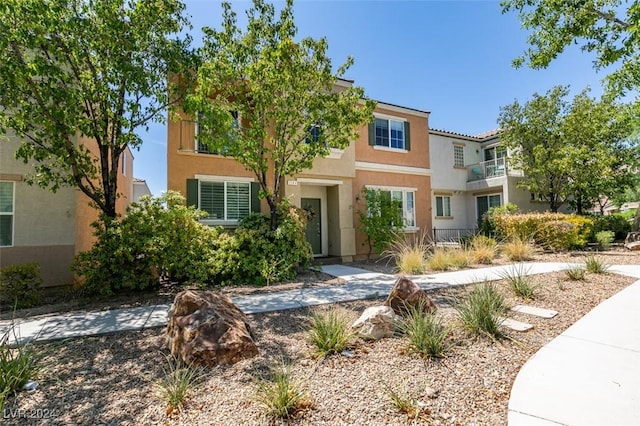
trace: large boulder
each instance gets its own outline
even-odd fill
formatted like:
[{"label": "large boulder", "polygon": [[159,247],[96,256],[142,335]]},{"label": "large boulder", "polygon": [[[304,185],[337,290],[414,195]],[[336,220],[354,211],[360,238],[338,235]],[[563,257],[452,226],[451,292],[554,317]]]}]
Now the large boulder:
[{"label": "large boulder", "polygon": [[167,336],[167,343],[172,355],[189,364],[209,366],[215,366],[221,364],[231,364],[257,355],[258,351],[250,327],[244,314],[237,306],[233,304],[229,297],[218,292],[186,290],[177,294],[168,315]]},{"label": "large boulder", "polygon": [[391,307],[397,315],[404,315],[410,308],[421,309],[426,313],[434,313],[437,309],[435,303],[429,298],[425,291],[412,281],[402,275],[397,279],[392,288],[388,297],[385,302],[385,305]]},{"label": "large boulder", "polygon": [[378,340],[385,337],[390,337],[394,334],[399,317],[395,314],[393,309],[388,306],[374,306],[366,309],[362,314],[351,326],[352,329],[357,336],[367,340]]},{"label": "large boulder", "polygon": [[624,246],[629,250],[634,251],[640,251],[640,232],[631,232],[627,234],[627,235]]}]

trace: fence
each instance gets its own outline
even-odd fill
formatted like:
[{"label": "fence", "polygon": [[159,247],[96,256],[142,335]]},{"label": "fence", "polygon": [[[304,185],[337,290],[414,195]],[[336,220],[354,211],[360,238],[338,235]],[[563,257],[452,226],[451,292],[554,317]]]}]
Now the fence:
[{"label": "fence", "polygon": [[478,233],[478,229],[438,229],[434,227],[433,230],[433,242],[458,242],[461,238],[474,235]]}]

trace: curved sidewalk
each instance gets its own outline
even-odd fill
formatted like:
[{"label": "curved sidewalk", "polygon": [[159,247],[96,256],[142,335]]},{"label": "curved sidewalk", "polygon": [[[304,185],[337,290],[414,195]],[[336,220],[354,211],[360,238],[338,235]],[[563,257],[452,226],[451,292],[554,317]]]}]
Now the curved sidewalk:
[{"label": "curved sidewalk", "polygon": [[[508,422],[509,426],[592,425],[596,426],[609,425],[640,425],[640,280],[636,282],[603,302],[542,348],[521,368],[512,387],[509,403]],[[611,267],[610,272],[640,278],[640,265]]]}]

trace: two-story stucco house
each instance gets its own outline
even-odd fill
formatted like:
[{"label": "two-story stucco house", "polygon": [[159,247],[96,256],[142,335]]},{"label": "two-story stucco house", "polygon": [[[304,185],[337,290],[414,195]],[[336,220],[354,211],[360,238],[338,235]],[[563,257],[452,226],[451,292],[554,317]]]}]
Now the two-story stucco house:
[{"label": "two-story stucco house", "polygon": [[[347,261],[366,255],[368,248],[364,246],[365,236],[358,231],[358,210],[366,209],[362,195],[363,188],[373,188],[390,192],[391,196],[401,201],[406,232],[429,231],[431,227],[431,214],[428,112],[379,102],[375,112],[375,121],[360,129],[359,137],[343,150],[334,149],[328,157],[316,159],[311,169],[297,175],[287,177],[282,195],[297,206],[314,212],[307,229],[307,238],[311,245],[315,256],[332,256]],[[188,203],[208,212],[210,216],[203,222],[212,225],[233,226],[243,217],[254,211],[267,212],[266,205],[257,199],[258,186],[252,174],[233,159],[210,153],[196,141],[197,123],[183,114],[181,120],[170,120],[168,124],[167,162],[168,189],[185,193]],[[345,87],[354,83],[349,80],[340,79],[336,85]]]},{"label": "two-story stucco house", "polygon": [[[88,250],[94,242],[93,229],[90,224],[97,219],[97,211],[89,206],[89,199],[80,191],[70,187],[63,187],[54,193],[36,186],[25,184],[24,177],[33,172],[33,165],[14,158],[14,153],[18,148],[20,141],[17,137],[9,135],[7,140],[0,141],[0,267],[17,264],[36,263],[40,265],[44,286],[59,286],[72,284],[73,278],[70,268],[73,257],[81,251]],[[133,183],[133,156],[128,148],[122,155],[118,179],[118,189],[122,194],[117,203],[117,212],[122,214],[132,199]]]},{"label": "two-story stucco house", "polygon": [[530,192],[517,187],[518,182],[524,178],[522,171],[509,167],[507,150],[499,145],[500,131],[496,130],[473,136],[435,129],[430,129],[429,134],[432,170],[432,218],[434,230],[434,237],[436,241],[452,240],[476,230],[484,213],[491,207],[500,206],[510,202],[516,204],[522,211],[540,211],[548,209],[548,205],[535,199]]}]

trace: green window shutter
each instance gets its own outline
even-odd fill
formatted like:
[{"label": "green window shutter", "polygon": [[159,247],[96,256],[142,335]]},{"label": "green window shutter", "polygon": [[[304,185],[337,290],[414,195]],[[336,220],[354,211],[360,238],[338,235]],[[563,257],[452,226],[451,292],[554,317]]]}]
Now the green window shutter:
[{"label": "green window shutter", "polygon": [[198,189],[199,187],[197,179],[187,179],[187,191],[186,198],[187,206],[194,206],[198,209]]},{"label": "green window shutter", "polygon": [[368,144],[372,146],[376,145],[375,144],[375,121],[372,122],[368,124]]},{"label": "green window shutter", "polygon": [[255,182],[251,182],[251,212],[259,213],[261,212],[259,194],[260,189],[260,185],[259,184]]},{"label": "green window shutter", "polygon": [[410,149],[410,123],[407,121],[405,121],[404,124],[405,148],[405,150],[409,151]]}]

